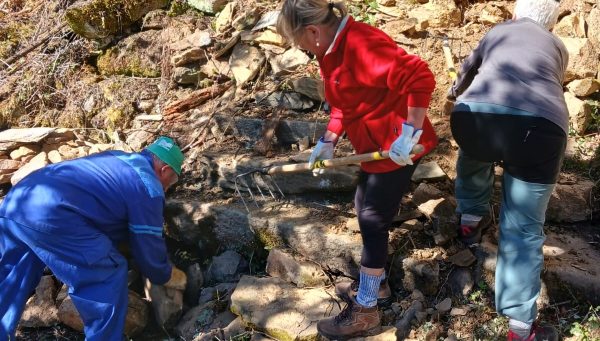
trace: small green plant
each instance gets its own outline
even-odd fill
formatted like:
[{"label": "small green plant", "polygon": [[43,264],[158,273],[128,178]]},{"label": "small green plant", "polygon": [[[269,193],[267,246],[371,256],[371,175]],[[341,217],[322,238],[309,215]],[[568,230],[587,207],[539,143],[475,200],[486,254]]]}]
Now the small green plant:
[{"label": "small green plant", "polygon": [[188,4],[186,0],[174,0],[173,2],[172,0],[168,13],[168,15],[172,17],[181,15],[185,13],[190,7]]},{"label": "small green plant", "polygon": [[573,323],[570,328],[569,331],[573,336],[577,337],[577,340],[584,341],[589,341],[596,340],[600,339],[600,318],[598,314],[600,313],[600,306],[596,307],[590,307],[590,309],[583,321]]},{"label": "small green plant", "polygon": [[350,3],[348,7],[349,13],[353,16],[355,20],[359,21],[364,22],[370,25],[375,25],[376,22],[375,11],[379,6],[376,0],[364,0],[362,1],[354,2]]},{"label": "small green plant", "polygon": [[600,132],[600,101],[588,100],[587,103],[590,104],[591,108],[592,108],[591,113],[591,118],[590,123],[588,127],[588,131]]}]

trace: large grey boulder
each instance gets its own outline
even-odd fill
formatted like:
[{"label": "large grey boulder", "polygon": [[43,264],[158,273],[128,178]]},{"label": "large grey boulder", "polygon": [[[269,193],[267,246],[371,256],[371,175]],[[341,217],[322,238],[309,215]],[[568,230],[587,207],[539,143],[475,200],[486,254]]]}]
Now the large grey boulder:
[{"label": "large grey boulder", "polygon": [[250,227],[245,209],[239,204],[229,204],[218,202],[212,202],[202,203],[196,200],[171,199],[167,201],[165,213],[168,235],[189,245],[196,245],[206,254],[216,254],[219,245],[223,245],[227,249],[240,250],[252,244],[255,239]]},{"label": "large grey boulder", "polygon": [[203,245],[214,245],[217,241],[213,230],[214,226],[215,216],[211,210],[213,203],[202,203],[196,200],[171,199],[167,201],[165,208],[165,221],[167,225],[167,235],[189,245],[196,245],[200,243]]},{"label": "large grey boulder", "polygon": [[308,259],[321,265],[336,269],[348,274],[357,275],[361,257],[362,241],[359,234],[343,233],[336,233],[331,227],[345,223],[344,218],[338,217],[331,217],[331,221],[327,224],[318,211],[296,205],[278,205],[254,212],[249,217],[249,221],[259,240],[268,247],[287,247]]},{"label": "large grey boulder", "polygon": [[318,336],[316,328],[316,322],[325,317],[339,314],[341,306],[333,300],[332,294],[322,289],[300,289],[277,278],[260,278],[248,276],[243,276],[238,284],[231,298],[231,310],[238,315],[247,323],[275,338],[281,340],[316,340]]},{"label": "large grey boulder", "polygon": [[68,8],[65,14],[66,21],[72,30],[76,33],[88,39],[102,40],[111,36],[122,33],[126,29],[141,18],[150,11],[167,6],[169,2],[168,0],[113,0],[109,1],[101,0],[85,0],[76,2]]}]

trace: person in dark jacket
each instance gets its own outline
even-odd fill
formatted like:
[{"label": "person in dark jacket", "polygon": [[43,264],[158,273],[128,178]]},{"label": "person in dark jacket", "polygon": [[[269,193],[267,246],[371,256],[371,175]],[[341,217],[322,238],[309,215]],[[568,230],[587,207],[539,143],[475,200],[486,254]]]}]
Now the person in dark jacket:
[{"label": "person in dark jacket", "polygon": [[142,274],[153,283],[161,285],[169,282],[171,278],[180,278],[183,274],[170,264],[162,234],[165,191],[176,182],[181,171],[183,156],[179,148],[170,138],[162,137],[139,153],[127,153],[119,151],[109,151],[51,165],[31,173],[12,188],[0,206],[0,341],[15,340],[15,331],[27,299],[38,283],[46,265],[57,278],[69,287],[69,294],[83,321],[86,340],[95,341],[122,340],[128,304],[127,275],[127,261],[116,249],[120,242],[127,241],[132,254]]},{"label": "person in dark jacket", "polygon": [[559,2],[554,0],[517,0],[513,20],[497,25],[488,32],[462,66],[461,74],[450,90],[449,98],[457,98],[451,117],[451,127],[453,135],[460,148],[457,164],[456,193],[460,217],[459,238],[466,244],[480,243],[482,231],[490,225],[490,202],[494,181],[494,163],[501,163],[504,170],[499,229],[499,245],[495,278],[496,310],[509,318],[509,340],[558,340],[557,331],[549,325],[544,327],[534,324],[537,315],[536,303],[541,287],[540,273],[543,266],[542,248],[545,240],[543,229],[548,202],[558,177],[566,145],[569,122],[568,112],[563,93],[563,81],[568,62],[568,53],[561,40],[550,32],[558,18]]},{"label": "person in dark jacket", "polygon": [[[319,321],[317,327],[321,334],[331,339],[363,335],[380,325],[377,304],[390,300],[391,292],[386,280],[384,270],[388,253],[388,229],[399,208],[401,198],[408,191],[411,177],[420,158],[434,148],[437,143],[437,137],[426,115],[435,83],[434,77],[426,62],[415,55],[408,54],[381,30],[355,20],[349,15],[343,2],[322,0],[285,0],[278,23],[278,29],[290,42],[315,55],[319,63],[326,99],[331,108],[330,120],[326,131],[313,150],[309,162],[313,166],[317,160],[332,158],[337,140],[345,131],[357,154],[390,150],[390,159],[363,163],[355,198],[355,207],[358,217],[363,244],[359,282],[339,283],[335,291],[350,303],[340,315]],[[410,151],[418,143],[424,146],[424,152],[412,156]]]}]

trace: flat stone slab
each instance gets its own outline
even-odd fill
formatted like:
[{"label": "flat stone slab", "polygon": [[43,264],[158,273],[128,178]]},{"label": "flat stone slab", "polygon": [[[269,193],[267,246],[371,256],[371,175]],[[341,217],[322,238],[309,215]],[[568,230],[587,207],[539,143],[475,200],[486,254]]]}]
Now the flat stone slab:
[{"label": "flat stone slab", "polygon": [[447,177],[447,175],[439,166],[435,161],[430,161],[432,162],[420,163],[416,168],[411,180],[415,182],[420,182],[424,180],[437,180],[442,179]]},{"label": "flat stone slab", "polygon": [[37,128],[18,128],[8,129],[0,132],[0,143],[12,142],[19,143],[38,143],[40,142],[51,133],[57,129],[55,128],[47,128],[39,127]]},{"label": "flat stone slab", "polygon": [[340,307],[333,298],[333,294],[321,289],[300,289],[277,278],[260,278],[248,276],[243,276],[238,284],[231,298],[231,310],[257,329],[279,340],[285,341],[300,340],[317,340],[319,336],[316,327],[317,321],[326,317],[339,314]]}]

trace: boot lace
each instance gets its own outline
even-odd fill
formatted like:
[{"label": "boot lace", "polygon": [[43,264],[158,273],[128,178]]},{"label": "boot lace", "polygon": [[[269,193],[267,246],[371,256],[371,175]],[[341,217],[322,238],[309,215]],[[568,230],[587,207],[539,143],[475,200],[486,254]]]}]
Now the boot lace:
[{"label": "boot lace", "polygon": [[334,317],[334,321],[338,324],[347,320],[352,316],[353,308],[353,302],[348,302],[345,308],[338,315]]}]

